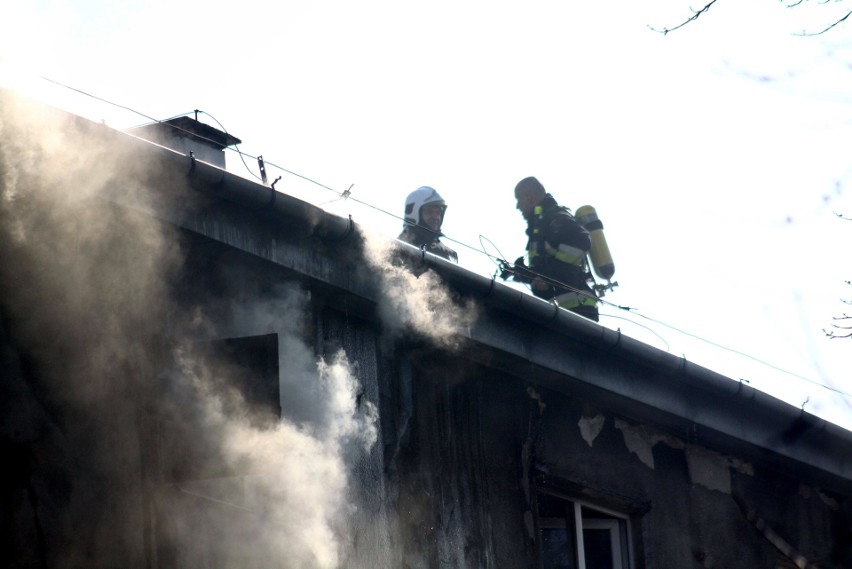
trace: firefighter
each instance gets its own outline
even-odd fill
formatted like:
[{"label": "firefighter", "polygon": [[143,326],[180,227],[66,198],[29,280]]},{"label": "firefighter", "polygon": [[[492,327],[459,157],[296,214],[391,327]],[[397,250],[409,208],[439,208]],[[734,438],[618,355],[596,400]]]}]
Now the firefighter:
[{"label": "firefighter", "polygon": [[535,177],[527,177],[519,182],[514,189],[517,206],[527,223],[528,244],[527,249],[528,264],[524,263],[523,257],[519,258],[511,272],[516,280],[530,284],[533,294],[540,298],[553,301],[561,307],[598,322],[597,297],[587,282],[589,275],[586,257],[591,245],[589,232],[579,224],[568,209],[559,205]]},{"label": "firefighter", "polygon": [[457,263],[458,257],[456,252],[448,247],[440,241],[442,224],[447,207],[446,203],[434,188],[427,186],[423,186],[408,195],[405,201],[404,227],[399,239],[433,254]]}]

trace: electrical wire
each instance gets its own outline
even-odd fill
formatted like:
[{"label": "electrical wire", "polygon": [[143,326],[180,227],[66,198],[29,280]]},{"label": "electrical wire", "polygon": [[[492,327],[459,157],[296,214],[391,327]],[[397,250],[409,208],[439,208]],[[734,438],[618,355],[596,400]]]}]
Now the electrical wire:
[{"label": "electrical wire", "polygon": [[746,358],[775,370],[805,381],[848,398],[852,399],[852,394],[828,385],[819,382],[769,363],[764,360],[750,355],[738,350],[722,345],[669,324],[645,315],[634,309],[631,312],[642,318],[661,325],[684,335],[698,340],[713,346]]},{"label": "electrical wire", "polygon": [[603,314],[599,315],[606,318],[619,319],[625,321],[640,327],[644,329],[652,334],[658,338],[665,346],[665,352],[671,352],[671,348],[669,343],[665,339],[665,338],[650,327],[638,323],[622,316]]},{"label": "electrical wire", "polygon": [[[492,241],[483,235],[479,234],[479,239],[482,250],[482,252],[492,260],[499,268],[499,261],[505,259],[505,257],[493,241]],[[486,249],[484,241],[486,241],[494,248],[498,255],[499,256],[495,256],[490,254],[484,249]]]},{"label": "electrical wire", "polygon": [[[193,136],[199,139],[219,145],[218,142],[199,134],[188,131],[174,124],[167,122],[179,117],[185,116],[191,112],[206,114],[208,116],[219,125],[223,132],[228,135],[227,129],[214,117],[209,113],[198,109],[173,116],[167,119],[162,120],[156,119],[129,107],[116,103],[95,95],[44,76],[39,75],[41,79],[86,96],[113,106],[141,116],[149,120],[151,122],[138,126],[146,126],[150,124],[161,124]],[[263,179],[254,173],[247,165],[244,158],[245,154],[238,149],[236,144],[234,144],[235,150],[240,157],[244,165],[251,175],[260,180]],[[257,161],[257,156],[253,158]]]},{"label": "electrical wire", "polygon": [[[186,116],[192,113],[196,114],[196,121],[199,113],[204,114],[214,121],[225,134],[230,136],[229,132],[222,123],[211,114],[198,108],[184,113],[178,114],[166,119],[160,120],[153,119],[153,122],[145,123],[129,129],[144,127],[153,124],[159,124],[173,129],[180,132],[191,134],[193,137],[213,144],[219,146],[220,143],[198,133],[190,132],[183,128],[170,122],[175,119],[181,117]],[[256,179],[263,181],[262,177],[254,173],[248,165],[244,158],[247,154],[239,150],[237,142],[233,146],[240,158],[247,171]],[[224,149],[228,150],[231,148],[227,147]],[[257,160],[257,157],[251,157]]]},{"label": "electrical wire", "polygon": [[[238,150],[238,146],[235,142],[234,146],[240,157],[243,164],[248,172],[257,179],[263,181],[262,177],[255,174],[249,167],[246,163],[242,152]],[[215,118],[211,114],[201,110],[195,109],[194,112],[199,113],[199,112],[205,114],[218,124],[222,130],[226,135],[230,135],[227,130],[222,123]],[[255,158],[256,162],[259,158]]]},{"label": "electrical wire", "polygon": [[44,76],[39,75],[40,78],[44,80],[59,86],[78,93],[121,109],[125,110],[143,117],[153,122],[161,122],[156,119],[129,107],[116,103],[68,85]]},{"label": "electrical wire", "polygon": [[[852,394],[774,365],[738,350],[720,344],[643,314],[634,308],[628,307],[613,303],[536,272],[525,267],[526,274],[535,276],[552,285],[567,289],[593,299],[602,304],[626,311],[679,333],[720,349],[746,358],[780,372],[833,392],[846,398],[852,399]],[[227,135],[227,131],[217,119],[208,113],[197,109],[161,121],[134,109],[108,100],[44,76],[39,78],[64,88],[143,117],[152,123],[163,124],[219,146],[218,142],[166,122],[193,112],[204,113],[217,123]],[[341,192],[318,181],[272,162],[264,160],[265,165],[271,167],[337,194],[338,198],[349,200],[406,223],[405,219],[382,208],[351,196],[351,189]],[[499,270],[500,264],[509,265],[495,245],[500,257],[492,255],[485,250],[483,239],[495,244],[480,234],[480,249],[446,235],[435,233],[451,242],[486,256],[497,264]],[[233,149],[228,146],[225,150],[235,152],[239,155],[246,169],[257,179],[262,179],[253,173],[243,158],[248,157],[257,161],[258,157],[242,152],[235,144]],[[651,329],[636,322],[631,322],[646,329],[658,337],[668,348],[668,343],[661,336]],[[603,315],[610,318],[619,318],[630,321],[625,318],[612,315]],[[496,274],[491,279],[496,279]]]}]

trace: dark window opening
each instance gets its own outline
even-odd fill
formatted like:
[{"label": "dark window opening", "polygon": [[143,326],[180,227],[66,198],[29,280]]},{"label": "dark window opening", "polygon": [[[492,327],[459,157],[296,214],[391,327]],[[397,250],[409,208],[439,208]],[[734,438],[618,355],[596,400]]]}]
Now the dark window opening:
[{"label": "dark window opening", "polygon": [[629,524],[627,517],[578,501],[546,493],[538,493],[538,511],[540,564],[542,569],[631,569]]}]

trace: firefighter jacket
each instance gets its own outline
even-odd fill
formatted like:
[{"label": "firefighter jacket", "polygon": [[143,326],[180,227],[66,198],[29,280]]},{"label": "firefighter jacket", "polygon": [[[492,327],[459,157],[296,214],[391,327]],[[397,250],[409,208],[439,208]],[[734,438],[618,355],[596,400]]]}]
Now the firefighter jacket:
[{"label": "firefighter jacket", "polygon": [[441,242],[440,239],[441,234],[437,233],[419,225],[412,225],[405,228],[399,236],[398,239],[441,257],[456,263],[458,263],[458,256],[456,252]]},{"label": "firefighter jacket", "polygon": [[580,225],[566,208],[559,206],[551,195],[547,194],[545,198],[535,207],[532,218],[528,220],[527,233],[529,237],[527,246],[528,266],[534,274],[540,275],[551,281],[547,290],[533,290],[533,295],[549,300],[555,300],[560,307],[577,312],[597,320],[597,298],[587,281],[588,275],[586,255],[591,246],[590,234]]}]

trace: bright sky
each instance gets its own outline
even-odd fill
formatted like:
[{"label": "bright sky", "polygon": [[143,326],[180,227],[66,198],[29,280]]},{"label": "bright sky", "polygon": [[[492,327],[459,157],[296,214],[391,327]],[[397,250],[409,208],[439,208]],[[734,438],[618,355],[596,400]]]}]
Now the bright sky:
[{"label": "bright sky", "polygon": [[[846,4],[809,3],[791,9],[776,0],[720,1],[696,21],[665,36],[650,29],[676,26],[691,15],[689,0],[581,2],[575,1],[310,1],[174,2],[170,0],[23,0],[6,7],[0,23],[0,83],[119,129],[149,122],[142,116],[42,80],[46,77],[159,120],[201,109],[202,119],[243,139],[242,152],[266,158],[270,179],[284,175],[275,187],[392,236],[399,233],[404,196],[421,185],[433,185],[450,204],[444,229],[463,266],[483,274],[494,274],[494,262],[476,248],[513,260],[524,252],[525,226],[512,197],[516,181],[535,174],[564,206],[594,205],[604,223],[620,286],[604,299],[635,312],[604,306],[601,323],[755,387],[852,430],[852,400],[823,386],[851,394],[852,340],[827,339],[823,331],[847,308],[840,299],[852,297],[852,266],[845,246],[852,237],[852,222],[840,220],[834,212],[852,215],[848,142],[852,136],[852,44],[847,23],[815,38],[795,34],[819,31],[846,13]],[[228,153],[228,169],[249,178],[258,172],[254,160]],[[352,186],[352,200],[273,168],[270,162],[341,192]]]}]

